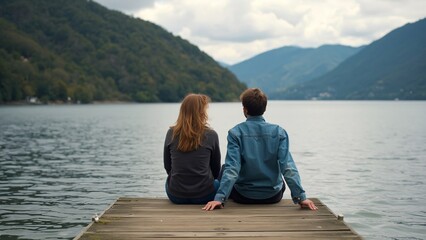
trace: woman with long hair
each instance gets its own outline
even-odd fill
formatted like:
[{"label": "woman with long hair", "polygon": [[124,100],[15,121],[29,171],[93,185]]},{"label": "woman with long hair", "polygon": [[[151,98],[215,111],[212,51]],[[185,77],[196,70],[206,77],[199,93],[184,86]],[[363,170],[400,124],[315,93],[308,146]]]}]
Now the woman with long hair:
[{"label": "woman with long hair", "polygon": [[210,99],[208,96],[201,94],[188,94],[183,100],[181,104],[179,114],[175,125],[171,127],[167,132],[164,146],[164,167],[168,175],[166,183],[166,194],[173,203],[182,204],[204,204],[213,199],[219,186],[218,176],[220,171],[221,163],[221,157],[217,132],[210,128],[207,121],[208,119],[207,110]]}]

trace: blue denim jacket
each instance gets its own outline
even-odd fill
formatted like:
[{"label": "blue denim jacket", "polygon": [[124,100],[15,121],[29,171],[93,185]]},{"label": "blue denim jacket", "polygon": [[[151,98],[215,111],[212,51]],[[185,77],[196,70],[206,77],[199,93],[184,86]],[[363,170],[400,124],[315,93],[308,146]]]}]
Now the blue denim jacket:
[{"label": "blue denim jacket", "polygon": [[306,199],[305,191],[303,190],[299,174],[293,159],[289,151],[289,145],[288,136],[285,130],[278,125],[267,123],[262,116],[248,116],[247,120],[237,125],[228,132],[227,142],[228,142],[223,175],[221,181],[219,189],[214,200],[224,203],[231,193],[233,186],[242,195],[248,198],[255,199],[266,199],[271,197],[278,193],[283,187],[283,177],[289,188],[294,202],[297,203]]}]

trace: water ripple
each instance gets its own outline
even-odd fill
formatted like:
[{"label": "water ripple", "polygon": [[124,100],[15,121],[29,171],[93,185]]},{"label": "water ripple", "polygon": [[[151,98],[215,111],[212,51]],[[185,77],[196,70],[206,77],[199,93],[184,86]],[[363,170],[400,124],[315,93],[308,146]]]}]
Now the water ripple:
[{"label": "water ripple", "polygon": [[[164,138],[167,128],[175,122],[179,104],[136,104],[130,105],[50,106],[24,107],[0,107],[0,239],[70,239],[79,233],[90,221],[92,215],[103,211],[112,201],[121,196],[154,197],[165,197],[164,188],[165,172],[162,165],[162,151]],[[302,182],[309,196],[319,198],[335,212],[344,214],[347,222],[366,239],[425,239],[426,202],[426,160],[426,102],[274,102],[269,104],[265,119],[285,127],[290,136],[292,152],[302,176]],[[226,135],[229,128],[243,120],[242,113],[233,110],[241,108],[239,103],[211,104],[209,110],[211,125],[219,134],[223,158],[226,150]],[[291,197],[286,190],[284,198]]]}]

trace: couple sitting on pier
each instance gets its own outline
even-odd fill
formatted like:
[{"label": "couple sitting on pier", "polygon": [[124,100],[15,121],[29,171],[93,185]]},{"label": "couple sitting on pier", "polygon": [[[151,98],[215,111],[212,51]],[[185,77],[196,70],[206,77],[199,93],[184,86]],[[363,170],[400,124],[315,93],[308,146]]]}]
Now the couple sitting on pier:
[{"label": "couple sitting on pier", "polygon": [[228,143],[225,163],[221,170],[221,157],[217,132],[208,127],[207,109],[210,97],[200,94],[189,94],[182,101],[178,118],[175,125],[168,130],[165,141],[164,150],[164,166],[168,175],[166,183],[166,192],[171,202],[179,204],[207,204],[201,209],[210,210],[224,207],[225,202],[229,198],[238,203],[259,204],[277,203],[282,199],[286,184],[290,189],[292,198],[294,203],[312,210],[318,209],[311,200],[307,199],[294,161],[289,151],[289,143],[286,131],[278,125],[267,123],[262,116],[266,109],[267,97],[260,89],[251,88],[244,91],[240,96],[246,121],[239,124],[229,130],[227,138]]}]

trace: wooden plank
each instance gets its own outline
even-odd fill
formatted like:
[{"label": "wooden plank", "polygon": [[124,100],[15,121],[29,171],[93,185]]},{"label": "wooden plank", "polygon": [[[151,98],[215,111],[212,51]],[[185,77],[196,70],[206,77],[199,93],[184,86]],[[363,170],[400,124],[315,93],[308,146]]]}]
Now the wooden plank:
[{"label": "wooden plank", "polygon": [[89,233],[84,235],[80,240],[93,239],[103,239],[107,240],[112,239],[154,239],[158,240],[161,239],[168,240],[180,238],[181,239],[207,239],[211,240],[218,239],[230,239],[234,240],[255,239],[264,239],[268,240],[283,239],[289,240],[312,239],[348,239],[359,240],[360,237],[348,231],[344,232],[328,231],[318,232],[313,233],[309,232],[277,232],[273,233],[269,232],[252,232],[250,235],[245,232],[223,233],[186,233],[164,232],[161,233],[157,232],[131,233],[93,233],[95,234]]},{"label": "wooden plank", "polygon": [[220,215],[229,216],[280,216],[284,217],[299,216],[315,216],[322,215],[335,216],[324,208],[321,208],[314,212],[313,211],[301,210],[296,207],[287,210],[277,209],[264,210],[260,209],[243,210],[239,209],[226,209],[216,210],[213,212],[202,212],[201,208],[196,207],[190,210],[171,210],[163,209],[159,210],[151,209],[111,209],[108,213],[113,215],[132,216],[144,216],[148,217],[155,216],[162,216],[166,217],[172,215],[178,217],[183,215],[186,216],[191,215],[192,217],[199,216],[222,216]]},{"label": "wooden plank", "polygon": [[146,231],[150,230],[161,231],[226,231],[259,231],[260,228],[263,231],[278,231],[309,230],[313,231],[320,230],[322,231],[327,230],[346,230],[347,226],[343,223],[337,223],[337,221],[331,220],[312,220],[304,221],[296,220],[291,222],[287,221],[276,222],[268,221],[256,222],[234,221],[225,221],[221,222],[215,221],[193,221],[171,222],[165,221],[160,224],[158,222],[146,221],[131,222],[127,221],[116,221],[98,224],[92,227],[92,231]]},{"label": "wooden plank", "polygon": [[125,198],[120,198],[103,213],[98,223],[91,224],[74,239],[174,239],[178,238],[193,239],[203,238],[214,239],[230,238],[235,239],[280,239],[284,238],[290,239],[362,239],[342,221],[338,220],[331,210],[318,199],[312,199],[319,208],[317,212],[299,208],[287,199],[275,204],[267,204],[251,205],[239,204],[229,201],[224,209],[212,211],[205,211],[201,210],[202,205],[176,205],[165,199]]},{"label": "wooden plank", "polygon": [[[144,204],[144,206],[155,205],[176,205],[172,203],[167,199],[161,198],[134,198],[122,197],[114,204],[117,205],[125,205],[132,204],[139,205],[142,201]],[[251,208],[251,206],[261,206],[265,208],[277,208],[276,204],[254,204],[256,205],[248,204],[240,204],[230,201],[225,204],[230,205],[237,205],[242,208],[246,207]],[[284,199],[280,202],[278,207],[291,207],[296,206],[294,205],[292,200],[288,199]],[[319,199],[315,198],[311,198],[311,199],[315,204],[320,206],[324,206],[324,205]],[[178,206],[191,208],[191,206],[197,206],[197,204],[190,204],[188,205],[180,205]],[[204,205],[200,205],[198,206],[202,206]]]}]

